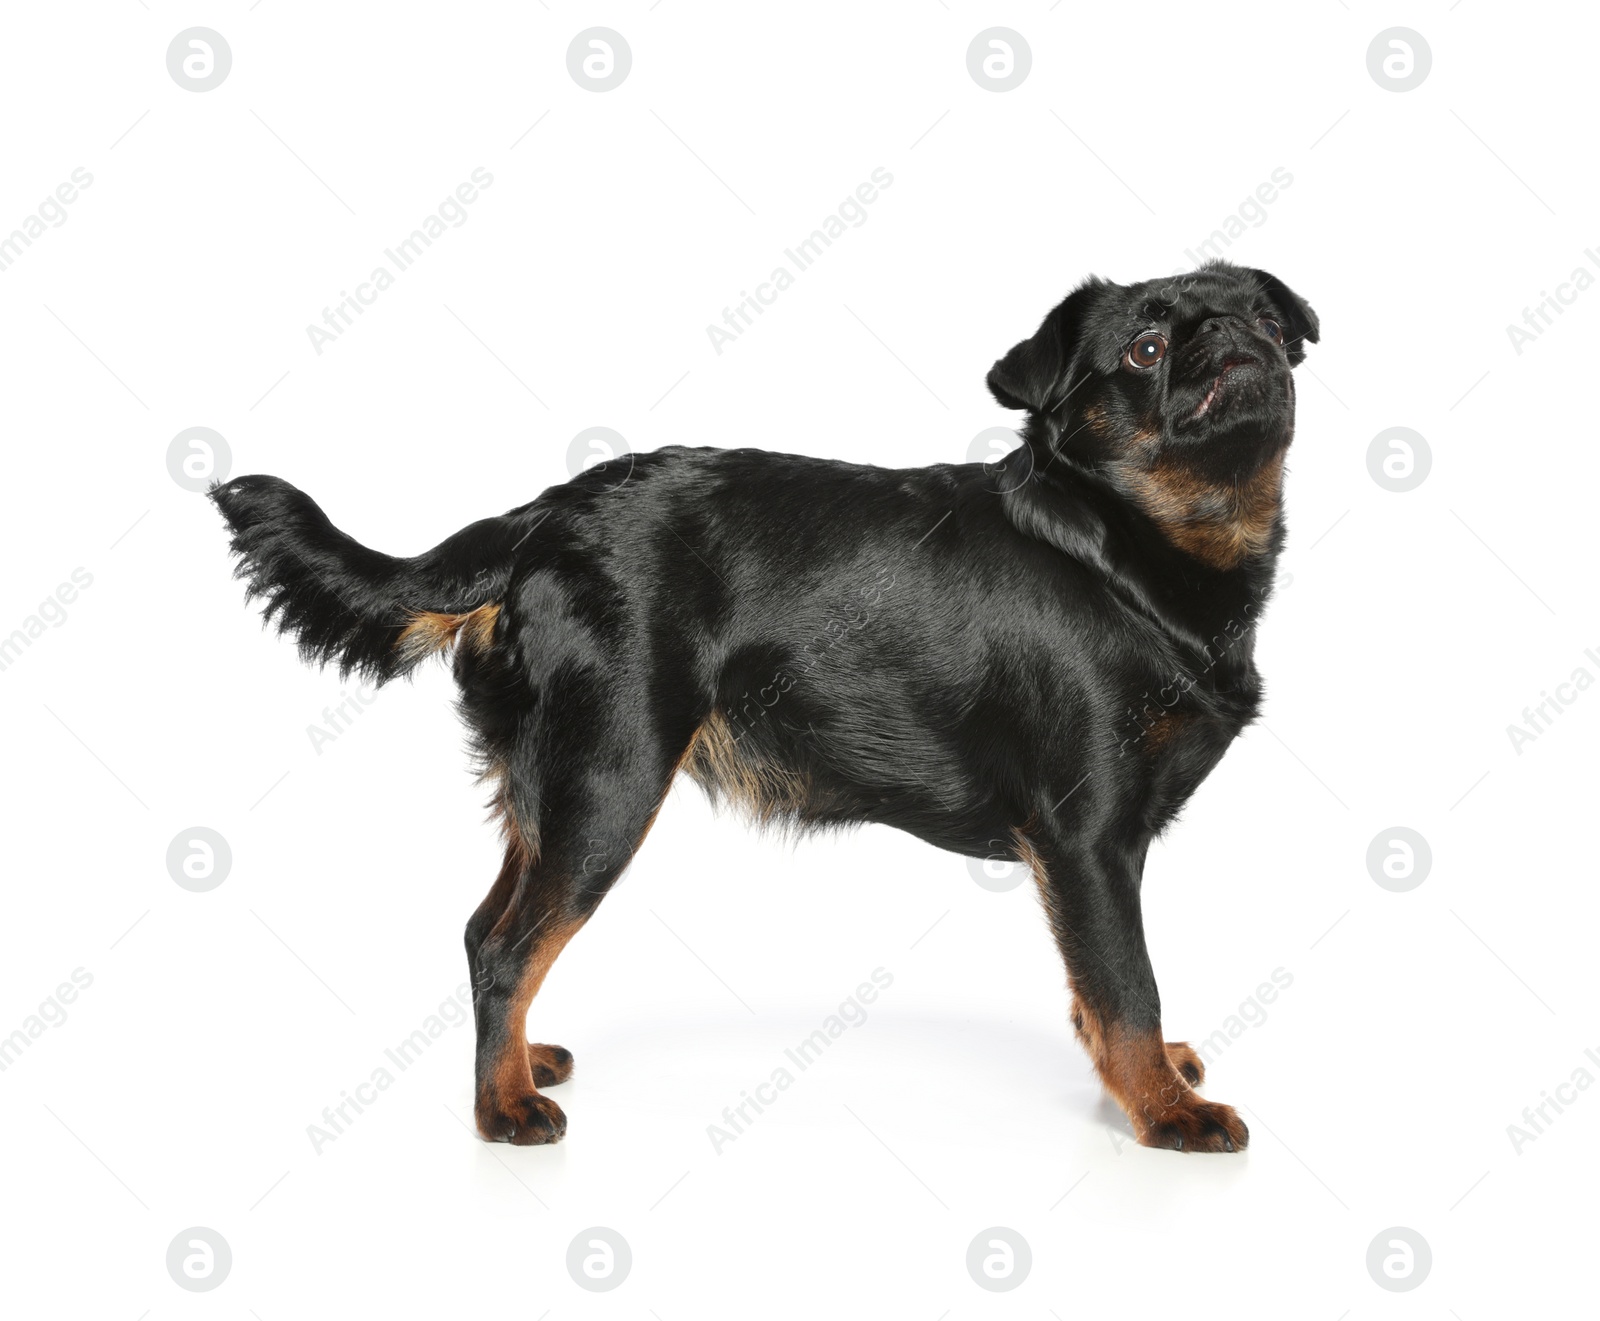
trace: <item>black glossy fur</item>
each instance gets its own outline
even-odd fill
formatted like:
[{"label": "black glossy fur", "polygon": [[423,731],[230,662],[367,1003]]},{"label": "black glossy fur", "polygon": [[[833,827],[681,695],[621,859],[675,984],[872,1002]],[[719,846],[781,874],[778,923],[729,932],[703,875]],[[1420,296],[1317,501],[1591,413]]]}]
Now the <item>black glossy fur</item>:
[{"label": "black glossy fur", "polygon": [[[557,1047],[524,1047],[523,1015],[551,961],[628,865],[678,769],[765,818],[806,826],[881,821],[960,855],[1018,857],[1033,869],[1075,993],[1074,1021],[1102,1076],[1147,1145],[1236,1150],[1248,1137],[1233,1111],[1194,1094],[1202,1069],[1187,1047],[1164,1044],[1139,907],[1145,851],[1258,710],[1253,634],[1283,537],[1279,481],[1293,426],[1292,367],[1319,333],[1311,308],[1271,275],[1219,264],[1161,282],[1081,285],[988,375],[997,400],[1028,412],[1024,445],[997,463],[890,470],[754,450],[664,449],[595,468],[504,515],[476,523],[410,560],[369,551],[336,529],[307,495],[275,477],[244,476],[213,489],[250,589],[309,659],[388,681],[453,639],[462,710],[496,791],[509,848],[501,876],[467,928],[478,1028],[478,1123],[485,1137],[525,1143],[558,1140],[566,1117],[535,1085],[565,1080],[572,1058]],[[1166,355],[1148,367],[1124,356],[1150,332],[1162,336]]]}]

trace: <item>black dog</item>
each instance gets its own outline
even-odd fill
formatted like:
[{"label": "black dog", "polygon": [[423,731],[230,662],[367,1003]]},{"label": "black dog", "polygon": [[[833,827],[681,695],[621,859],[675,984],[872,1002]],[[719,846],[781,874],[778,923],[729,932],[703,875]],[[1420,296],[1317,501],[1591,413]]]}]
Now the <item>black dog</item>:
[{"label": "black dog", "polygon": [[570,1077],[570,1053],[524,1040],[525,1013],[554,960],[630,862],[679,770],[761,818],[806,827],[881,821],[960,855],[1015,857],[1031,869],[1068,970],[1076,1031],[1142,1144],[1196,1151],[1242,1150],[1249,1133],[1232,1108],[1197,1096],[1204,1066],[1187,1044],[1164,1042],[1139,903],[1145,852],[1258,709],[1252,638],[1283,538],[1280,489],[1295,407],[1291,371],[1319,330],[1310,306],[1270,274],[1216,263],[1189,275],[1128,286],[1089,280],[992,368],[987,383],[1002,405],[1028,411],[1024,445],[996,463],[891,470],[757,451],[669,448],[593,469],[510,513],[473,524],[423,555],[400,560],[363,547],[336,529],[307,495],[271,476],[242,477],[213,488],[250,590],[310,659],[388,681],[447,646],[507,844],[501,873],[466,928],[477,1028],[476,1120],[483,1137],[531,1145],[563,1136],[564,1112],[538,1089]]}]

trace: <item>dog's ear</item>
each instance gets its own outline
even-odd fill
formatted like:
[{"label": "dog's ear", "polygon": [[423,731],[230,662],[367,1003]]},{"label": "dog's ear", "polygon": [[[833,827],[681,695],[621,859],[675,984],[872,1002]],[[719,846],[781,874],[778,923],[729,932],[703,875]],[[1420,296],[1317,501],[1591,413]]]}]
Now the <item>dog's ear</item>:
[{"label": "dog's ear", "polygon": [[1257,280],[1263,292],[1283,319],[1285,348],[1291,365],[1298,365],[1305,357],[1304,343],[1319,343],[1320,324],[1317,315],[1307,302],[1276,277],[1265,271],[1251,268],[1248,273]]},{"label": "dog's ear", "polygon": [[1002,406],[1038,413],[1049,412],[1064,399],[1070,388],[1068,380],[1081,335],[1083,318],[1094,294],[1101,286],[1101,281],[1093,280],[1074,291],[1047,315],[1035,335],[1013,347],[1005,356],[995,362],[986,379],[990,391]]}]

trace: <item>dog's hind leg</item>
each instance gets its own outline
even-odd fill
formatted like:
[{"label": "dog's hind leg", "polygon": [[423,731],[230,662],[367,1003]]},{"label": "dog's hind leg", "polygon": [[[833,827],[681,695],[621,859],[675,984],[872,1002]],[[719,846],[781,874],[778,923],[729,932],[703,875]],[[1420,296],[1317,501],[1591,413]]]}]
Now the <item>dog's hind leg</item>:
[{"label": "dog's hind leg", "polygon": [[560,1107],[537,1089],[565,1081],[572,1071],[572,1056],[561,1047],[527,1044],[524,1027],[528,1009],[557,956],[590,916],[633,857],[671,783],[678,762],[636,748],[620,770],[575,769],[563,782],[541,786],[537,844],[532,844],[533,830],[511,831],[506,860],[494,886],[469,923],[466,940],[471,967],[477,1040],[475,1113],[479,1130],[485,1139],[532,1145],[561,1140],[567,1121]]},{"label": "dog's hind leg", "polygon": [[[473,971],[472,992],[475,1005],[479,994],[477,975],[479,953],[485,940],[506,910],[529,860],[519,840],[514,838],[508,842],[506,857],[497,880],[467,924],[465,938],[469,967]],[[529,1043],[527,1049],[533,1081],[537,1087],[553,1086],[568,1081],[573,1071],[573,1055],[561,1046]]]},{"label": "dog's hind leg", "polygon": [[[573,911],[560,871],[534,863],[516,868],[504,910],[478,945],[472,965],[477,1044],[475,1114],[482,1137],[525,1145],[558,1141],[565,1133],[566,1117],[557,1104],[537,1091],[533,1053],[524,1035],[527,1010],[559,952],[582,924],[585,915]],[[484,905],[489,906],[502,886],[499,881]],[[542,1080],[546,1087],[564,1079],[552,1076]]]}]

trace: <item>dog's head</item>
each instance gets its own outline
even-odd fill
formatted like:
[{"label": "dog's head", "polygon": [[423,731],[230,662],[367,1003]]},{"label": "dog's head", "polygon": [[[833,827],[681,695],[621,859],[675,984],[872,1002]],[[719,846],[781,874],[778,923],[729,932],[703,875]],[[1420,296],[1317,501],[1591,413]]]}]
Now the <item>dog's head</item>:
[{"label": "dog's head", "polygon": [[1030,412],[1027,435],[1037,467],[1060,461],[1096,474],[1132,500],[1175,545],[1218,568],[1229,568],[1267,549],[1276,539],[1283,459],[1293,434],[1294,396],[1291,368],[1304,360],[1306,342],[1318,342],[1320,324],[1310,306],[1276,277],[1261,271],[1217,262],[1190,273],[1126,286],[1091,278],[1048,314],[1038,332],[995,363],[986,380],[999,403]]}]

